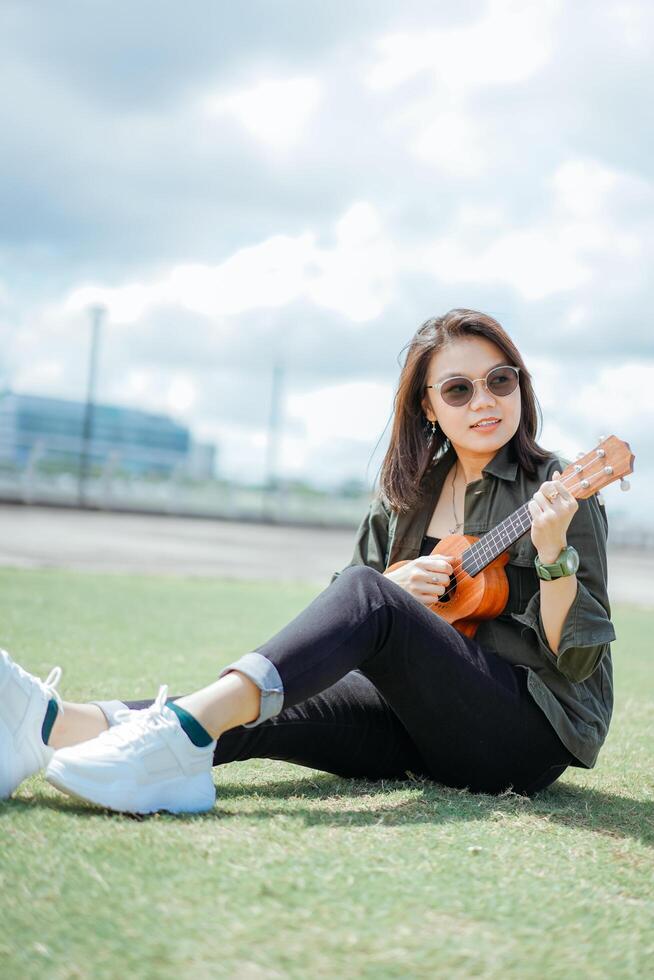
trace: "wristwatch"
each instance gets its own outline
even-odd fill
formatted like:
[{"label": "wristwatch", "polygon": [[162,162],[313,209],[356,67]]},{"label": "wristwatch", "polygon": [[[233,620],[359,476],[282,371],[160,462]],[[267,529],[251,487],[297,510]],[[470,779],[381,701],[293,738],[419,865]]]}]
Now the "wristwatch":
[{"label": "wristwatch", "polygon": [[579,567],[579,555],[575,548],[571,546],[566,546],[559,554],[555,562],[551,564],[543,564],[537,555],[534,562],[538,577],[543,580],[548,581],[575,574]]}]

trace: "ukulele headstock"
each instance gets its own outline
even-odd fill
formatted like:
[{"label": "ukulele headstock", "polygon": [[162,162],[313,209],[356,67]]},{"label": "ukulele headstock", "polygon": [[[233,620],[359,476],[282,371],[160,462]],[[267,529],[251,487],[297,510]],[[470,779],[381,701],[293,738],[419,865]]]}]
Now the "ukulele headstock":
[{"label": "ukulele headstock", "polygon": [[619,479],[623,480],[626,475],[632,473],[635,457],[628,444],[611,435],[607,437],[601,437],[597,446],[589,452],[581,455],[566,468],[559,479],[563,482],[576,499],[588,498],[604,487]]}]

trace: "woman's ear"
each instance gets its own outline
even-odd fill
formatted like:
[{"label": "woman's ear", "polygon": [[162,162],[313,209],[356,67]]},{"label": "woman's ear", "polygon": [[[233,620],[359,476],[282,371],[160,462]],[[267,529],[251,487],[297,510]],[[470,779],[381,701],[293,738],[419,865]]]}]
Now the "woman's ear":
[{"label": "woman's ear", "polygon": [[423,413],[429,422],[437,421],[432,407],[427,397],[422,399],[421,405]]}]

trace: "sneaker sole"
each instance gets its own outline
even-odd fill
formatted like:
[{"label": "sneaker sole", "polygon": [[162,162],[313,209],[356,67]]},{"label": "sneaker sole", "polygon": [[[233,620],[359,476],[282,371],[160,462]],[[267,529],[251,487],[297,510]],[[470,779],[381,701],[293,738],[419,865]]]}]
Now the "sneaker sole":
[{"label": "sneaker sole", "polygon": [[[23,781],[43,769],[52,755],[52,751],[44,748],[40,739],[42,720],[41,712],[45,712],[46,702],[41,694],[36,691],[41,682],[32,675],[35,687],[31,690],[23,683],[19,684],[27,698],[25,713],[16,733],[10,730],[3,713],[0,709],[0,800],[10,799],[14,792]],[[8,652],[0,649],[0,688],[3,698],[7,698],[7,685],[11,682],[13,661]],[[35,735],[39,737],[40,749],[31,741],[30,728],[35,728]]]},{"label": "sneaker sole", "polygon": [[15,765],[17,752],[16,741],[2,719],[0,719],[0,800],[6,800],[10,798],[21,783],[43,769],[47,763],[47,757],[39,760],[37,752],[34,748],[29,749],[25,748],[23,739],[23,758],[21,766],[17,769]]},{"label": "sneaker sole", "polygon": [[85,781],[76,774],[68,773],[63,765],[54,757],[45,772],[48,782],[67,795],[116,812],[146,814],[164,811],[175,814],[207,812],[213,808],[217,796],[210,773],[200,773],[191,777],[181,777],[149,789],[124,782],[119,787],[109,783],[100,793],[97,784]]}]

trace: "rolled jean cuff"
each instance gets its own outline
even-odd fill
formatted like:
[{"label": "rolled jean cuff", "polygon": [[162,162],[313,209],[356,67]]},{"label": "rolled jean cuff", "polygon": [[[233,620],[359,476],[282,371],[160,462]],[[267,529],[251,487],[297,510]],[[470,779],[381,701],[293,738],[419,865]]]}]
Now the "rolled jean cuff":
[{"label": "rolled jean cuff", "polygon": [[109,700],[105,701],[94,701],[88,702],[99,707],[105,717],[110,728],[120,723],[120,719],[116,719],[117,712],[129,710],[127,705],[121,701],[117,700]]},{"label": "rolled jean cuff", "polygon": [[256,652],[251,652],[244,655],[238,660],[225,667],[219,674],[219,678],[231,671],[237,670],[249,678],[261,691],[260,713],[257,719],[241,726],[247,728],[256,727],[264,721],[279,714],[282,709],[284,700],[283,682],[274,664],[264,656]]}]

